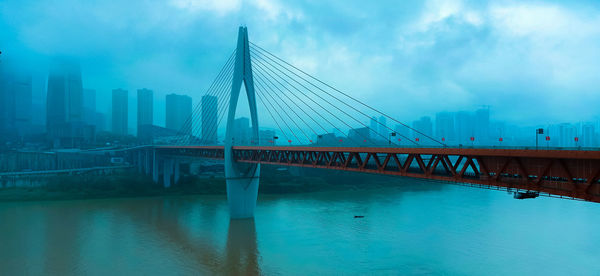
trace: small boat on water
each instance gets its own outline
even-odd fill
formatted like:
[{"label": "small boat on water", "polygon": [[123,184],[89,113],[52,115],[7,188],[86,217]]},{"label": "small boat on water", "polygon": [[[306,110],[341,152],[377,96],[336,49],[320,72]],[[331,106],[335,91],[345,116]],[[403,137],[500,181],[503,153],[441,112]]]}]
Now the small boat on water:
[{"label": "small boat on water", "polygon": [[364,216],[360,215],[355,215],[354,218],[364,218]]},{"label": "small boat on water", "polygon": [[525,192],[514,192],[513,197],[516,199],[521,199],[536,198],[539,196],[539,192],[531,191],[527,191]]}]

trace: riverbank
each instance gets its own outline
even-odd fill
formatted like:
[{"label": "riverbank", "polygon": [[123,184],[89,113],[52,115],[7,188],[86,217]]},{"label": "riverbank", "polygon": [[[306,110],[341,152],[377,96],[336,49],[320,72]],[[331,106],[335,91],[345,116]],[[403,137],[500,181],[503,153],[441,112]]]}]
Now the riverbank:
[{"label": "riverbank", "polygon": [[[226,194],[225,178],[220,176],[202,177],[191,175],[183,175],[179,182],[168,188],[163,187],[161,183],[154,183],[150,176],[140,174],[134,171],[114,175],[83,175],[59,176],[48,178],[45,185],[34,187],[13,187],[0,189],[0,201],[26,201],[49,200],[89,199],[102,198],[139,197],[190,195],[222,195]],[[368,189],[403,185],[407,182],[405,178],[380,175],[312,169],[289,170],[286,168],[270,166],[263,166],[258,194],[276,194],[305,193],[325,191],[342,191]],[[425,183],[418,185],[410,185],[410,189],[440,189],[439,184],[435,185]]]}]

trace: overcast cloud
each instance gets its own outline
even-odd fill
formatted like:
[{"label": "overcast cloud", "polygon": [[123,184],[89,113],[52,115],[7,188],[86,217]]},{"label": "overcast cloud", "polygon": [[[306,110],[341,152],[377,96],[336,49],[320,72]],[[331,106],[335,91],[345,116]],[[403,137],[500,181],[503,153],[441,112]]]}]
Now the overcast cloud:
[{"label": "overcast cloud", "polygon": [[[235,46],[238,25],[245,24],[249,27],[250,40],[337,87],[405,121],[442,111],[470,110],[482,105],[491,105],[493,118],[526,124],[598,119],[600,98],[600,4],[595,1],[332,1],[225,0],[117,1],[38,1],[4,0],[0,2],[0,47],[3,57],[24,60],[41,75],[45,74],[49,57],[64,55],[74,56],[81,60],[84,86],[98,90],[98,104],[101,110],[108,110],[111,90],[118,87],[129,89],[132,100],[136,89],[146,87],[154,90],[157,98],[173,92],[190,94],[197,100],[206,89]],[[43,87],[43,81],[38,78],[35,87]],[[164,108],[159,100],[156,109]]]}]

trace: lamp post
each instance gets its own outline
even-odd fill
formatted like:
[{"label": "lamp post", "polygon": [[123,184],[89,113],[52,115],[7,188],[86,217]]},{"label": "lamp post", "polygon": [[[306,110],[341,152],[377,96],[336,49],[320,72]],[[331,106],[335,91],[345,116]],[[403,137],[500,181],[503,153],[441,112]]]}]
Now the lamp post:
[{"label": "lamp post", "polygon": [[391,132],[389,136],[388,135],[388,140],[390,146],[391,144],[391,137],[394,136],[395,137],[396,136],[396,132]]},{"label": "lamp post", "polygon": [[274,145],[276,145],[276,140],[280,138],[277,136],[273,136],[273,140],[272,140]]}]

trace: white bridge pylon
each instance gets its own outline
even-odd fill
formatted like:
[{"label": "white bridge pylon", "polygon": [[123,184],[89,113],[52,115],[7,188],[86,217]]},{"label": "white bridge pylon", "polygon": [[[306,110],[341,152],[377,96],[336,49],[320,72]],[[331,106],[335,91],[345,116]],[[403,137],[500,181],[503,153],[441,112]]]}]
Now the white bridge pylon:
[{"label": "white bridge pylon", "polygon": [[251,117],[251,141],[258,141],[258,136],[259,130],[254,85],[250,55],[247,28],[242,26],[239,29],[234,69],[230,97],[225,140],[224,145],[224,163],[227,191],[227,195],[231,219],[249,218],[253,217],[257,199],[260,173],[260,164],[247,164],[235,162],[232,149],[234,142],[234,122],[238,100],[242,83],[243,83],[246,91]]}]

